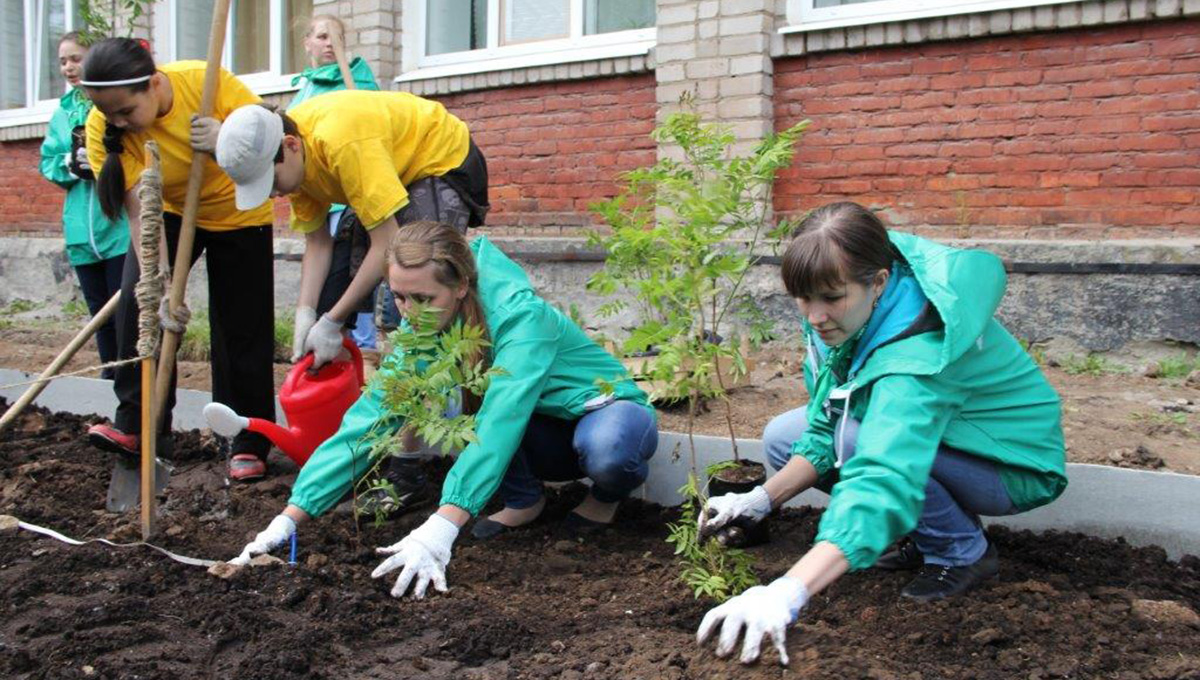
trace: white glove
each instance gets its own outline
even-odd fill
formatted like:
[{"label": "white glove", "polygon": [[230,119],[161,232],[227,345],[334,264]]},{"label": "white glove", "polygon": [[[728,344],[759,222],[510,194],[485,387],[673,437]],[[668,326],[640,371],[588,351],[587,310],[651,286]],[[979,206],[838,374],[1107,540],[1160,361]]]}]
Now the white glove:
[{"label": "white glove", "polygon": [[306,336],[302,353],[313,352],[314,356],[313,369],[320,367],[336,358],[342,348],[343,338],[341,331],[343,325],[339,322],[335,321],[325,314],[312,326]]},{"label": "white glove", "polygon": [[197,114],[192,114],[190,130],[190,142],[193,150],[209,153],[214,153],[221,124],[218,120],[212,117],[202,117]]},{"label": "white glove", "polygon": [[730,494],[709,498],[698,519],[698,531],[701,536],[712,533],[736,519],[744,518],[757,525],[771,510],[771,500],[764,487],[760,485],[745,494]]},{"label": "white glove", "polygon": [[88,159],[87,148],[82,146],[75,150],[74,161],[78,168],[85,171],[91,171],[91,167]]},{"label": "white glove", "polygon": [[447,592],[445,568],[450,559],[452,545],[459,532],[459,527],[449,520],[434,513],[426,522],[400,541],[386,548],[377,548],[376,553],[391,555],[372,572],[372,578],[378,578],[402,566],[403,569],[397,578],[390,594],[397,598],[402,598],[409,586],[416,579],[412,594],[415,599],[422,599],[431,581],[438,592]]},{"label": "white glove", "polygon": [[786,628],[796,621],[801,608],[807,603],[809,596],[807,589],[800,581],[785,576],[777,579],[767,586],[755,586],[706,613],[697,632],[697,644],[704,645],[718,624],[724,621],[716,650],[717,656],[724,657],[731,653],[744,627],[745,633],[740,660],[747,665],[759,658],[762,637],[769,635],[778,653],[782,665],[788,665],[789,661],[785,646]]},{"label": "white glove", "polygon": [[190,310],[184,303],[178,307],[173,315],[170,311],[170,298],[168,294],[161,298],[158,313],[161,328],[166,331],[174,333],[182,336],[186,331],[187,326],[190,321]]},{"label": "white glove", "polygon": [[296,532],[296,523],[289,517],[281,513],[273,519],[267,528],[257,534],[253,540],[245,546],[239,556],[229,561],[230,564],[241,565],[246,565],[253,557],[270,552],[288,540]]},{"label": "white glove", "polygon": [[291,360],[294,364],[304,355],[304,344],[309,332],[317,320],[315,309],[307,306],[301,306],[296,309],[295,315],[293,339],[293,349]]}]

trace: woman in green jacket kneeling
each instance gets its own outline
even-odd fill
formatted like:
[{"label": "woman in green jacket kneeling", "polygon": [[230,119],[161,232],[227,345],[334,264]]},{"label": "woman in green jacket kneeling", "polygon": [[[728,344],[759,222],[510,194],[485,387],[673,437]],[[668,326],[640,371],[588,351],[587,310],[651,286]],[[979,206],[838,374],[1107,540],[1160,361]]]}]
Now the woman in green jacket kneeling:
[{"label": "woman in green jacket kneeling", "polygon": [[815,210],[800,226],[782,261],[783,282],[801,311],[807,345],[805,378],[810,404],[774,418],[764,431],[764,449],[777,474],[751,492],[712,498],[700,519],[701,533],[719,532],[732,521],[755,523],[798,493],[815,486],[832,493],[813,546],[785,575],[766,586],[755,587],[706,613],[696,636],[702,644],[720,626],[717,655],[730,654],[745,628],[741,659],[748,664],[757,658],[763,636],[769,635],[786,665],[785,632],[810,597],[846,572],[871,567],[918,570],[901,595],[923,602],[963,593],[998,573],[997,552],[982,529],[979,517],[1011,515],[1045,504],[1060,496],[1066,485],[1060,400],[1032,360],[994,316],[1005,290],[1003,263],[989,252],[949,248],[912,235],[887,231],[875,215],[855,203],[835,203]]},{"label": "woman in green jacket kneeling", "polygon": [[[426,221],[402,225],[388,248],[386,278],[402,316],[415,301],[443,310],[443,329],[457,319],[486,327],[491,344],[490,363],[504,370],[493,377],[476,413],[476,442],[465,447],[448,473],[437,512],[404,539],[378,552],[391,555],[371,574],[377,578],[402,567],[390,594],[401,598],[413,583],[413,597],[422,598],[430,582],[438,591],[446,591],[445,568],[459,530],[499,489],[505,508],[475,524],[473,535],[484,540],[537,519],[544,505],[541,482],[591,478],[591,492],[566,520],[578,528],[597,528],[612,522],[618,503],[647,478],[649,460],[657,446],[657,421],[645,394],[630,379],[623,366],[563,314],[536,295],[524,271],[483,236],[469,242],[452,226]],[[232,561],[243,563],[286,542],[296,530],[297,523],[319,516],[341,501],[368,467],[363,439],[379,422],[399,427],[382,408],[378,391],[369,388],[346,414],[337,433],[318,448],[300,472],[286,509]],[[596,381],[608,381],[613,391],[603,395]]]}]

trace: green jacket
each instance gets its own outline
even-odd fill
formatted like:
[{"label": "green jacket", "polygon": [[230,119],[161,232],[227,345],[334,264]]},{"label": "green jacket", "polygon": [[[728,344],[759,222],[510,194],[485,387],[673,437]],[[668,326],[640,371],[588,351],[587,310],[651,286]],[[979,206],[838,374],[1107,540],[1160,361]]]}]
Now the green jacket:
[{"label": "green jacket", "polygon": [[[504,374],[494,378],[484,396],[476,421],[477,444],[469,444],[460,454],[445,479],[441,501],[477,514],[497,489],[534,413],[565,419],[578,419],[586,413],[585,403],[601,395],[595,380],[612,381],[616,399],[633,401],[649,407],[647,397],[632,381],[622,365],[558,310],[536,295],[524,271],[483,236],[470,241],[479,274],[478,289],[492,343],[493,365],[504,369]],[[382,411],[379,392],[368,387],[361,398],[348,410],[336,434],[317,448],[298,476],[289,502],[317,517],[339,502],[368,467],[368,449],[363,439],[378,422],[397,430],[400,424]]]},{"label": "green jacket", "polygon": [[[293,78],[291,85],[300,85],[299,89],[287,107],[288,112],[299,104],[316,96],[346,89],[338,64],[331,63],[320,66],[308,68]],[[350,72],[358,89],[376,91],[380,90],[368,63],[360,57],[355,57],[349,64]],[[343,212],[347,206],[340,204],[331,204],[330,213]]]},{"label": "green jacket", "polygon": [[110,221],[102,213],[94,182],[78,178],[68,170],[72,147],[72,132],[76,127],[84,126],[92,105],[78,88],[74,88],[60,99],[60,104],[50,120],[46,137],[41,147],[40,172],[48,180],[67,190],[63,208],[63,224],[67,257],[73,266],[86,265],[125,254],[129,246],[129,226],[124,212],[117,221]]},{"label": "green jacket", "polygon": [[[1050,502],[1061,494],[1067,483],[1059,398],[1033,361],[993,315],[1004,293],[1005,275],[1000,259],[986,251],[954,249],[911,235],[891,231],[890,238],[906,262],[897,262],[880,302],[858,338],[828,349],[805,323],[809,349],[804,375],[811,398],[806,414],[810,425],[793,447],[793,455],[802,455],[816,467],[822,489],[832,487],[830,504],[823,515],[816,540],[837,544],[854,570],[870,567],[889,544],[915,528],[924,502],[924,490],[940,443],[994,462],[1015,506],[1022,511]],[[854,456],[842,466],[835,456],[837,415],[847,409],[860,424]]]}]

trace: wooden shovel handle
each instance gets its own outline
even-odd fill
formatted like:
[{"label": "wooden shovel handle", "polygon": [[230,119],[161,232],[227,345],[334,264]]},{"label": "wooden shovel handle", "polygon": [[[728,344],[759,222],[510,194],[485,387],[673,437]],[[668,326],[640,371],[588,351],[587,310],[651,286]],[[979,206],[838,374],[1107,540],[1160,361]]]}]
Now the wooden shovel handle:
[{"label": "wooden shovel handle", "polygon": [[[199,204],[199,196],[203,183],[206,162],[212,155],[202,152],[193,152],[183,213],[182,222],[171,282],[169,308],[173,314],[183,305],[195,237],[196,220]],[[223,52],[230,0],[217,0],[214,7],[205,75],[199,112],[202,117],[212,116],[219,82],[221,57]],[[176,354],[180,341],[180,334],[173,331],[165,331],[158,366],[154,399],[155,413],[160,420],[165,416],[167,395],[175,366]]]}]

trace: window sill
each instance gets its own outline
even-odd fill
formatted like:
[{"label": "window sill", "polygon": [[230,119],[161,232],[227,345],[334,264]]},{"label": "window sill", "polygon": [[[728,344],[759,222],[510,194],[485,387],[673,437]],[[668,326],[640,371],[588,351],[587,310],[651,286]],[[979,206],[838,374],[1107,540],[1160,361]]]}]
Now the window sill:
[{"label": "window sill", "polygon": [[783,43],[775,57],[797,56],[814,52],[974,38],[1031,31],[1054,30],[1200,15],[1200,5],[1177,2],[1158,3],[1135,0],[1093,0],[1086,2],[1067,0],[1007,0],[986,5],[991,9],[979,9],[979,5],[965,13],[953,13],[943,8],[823,21],[789,25],[778,29]]},{"label": "window sill", "polygon": [[654,67],[650,53],[656,43],[654,39],[562,51],[547,52],[442,65],[423,67],[397,76],[393,81],[404,89],[420,95],[442,94],[551,81],[582,79],[651,71]]}]

